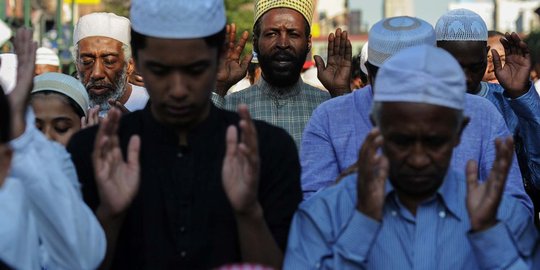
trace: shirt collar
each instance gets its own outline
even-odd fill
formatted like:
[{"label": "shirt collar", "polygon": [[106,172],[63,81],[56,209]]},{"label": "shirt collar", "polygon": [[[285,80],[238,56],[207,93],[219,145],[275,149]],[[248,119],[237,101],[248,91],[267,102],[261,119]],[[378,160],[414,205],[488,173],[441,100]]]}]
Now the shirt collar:
[{"label": "shirt collar", "polygon": [[290,86],[286,87],[278,87],[271,85],[262,77],[256,82],[256,84],[260,90],[265,94],[269,96],[274,99],[287,99],[291,97],[297,96],[301,91],[302,87],[304,84],[303,80],[299,77],[298,81],[294,84]]},{"label": "shirt collar", "polygon": [[[464,184],[466,179],[460,179],[457,173],[453,172],[449,167],[449,169],[441,186],[437,192],[437,196],[447,210],[460,220],[466,217],[467,214],[463,206],[463,202],[465,202],[465,197],[462,196],[467,194],[464,193],[460,187],[460,180]],[[385,196],[387,199],[394,194],[394,189],[389,180],[386,180],[386,187]]]}]

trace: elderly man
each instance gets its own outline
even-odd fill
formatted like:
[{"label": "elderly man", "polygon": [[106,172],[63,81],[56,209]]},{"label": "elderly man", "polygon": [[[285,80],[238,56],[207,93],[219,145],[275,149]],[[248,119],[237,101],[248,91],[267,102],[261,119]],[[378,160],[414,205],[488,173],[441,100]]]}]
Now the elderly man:
[{"label": "elderly man", "polygon": [[[299,147],[303,130],[313,111],[319,104],[331,97],[329,93],[304,83],[300,77],[300,72],[312,45],[310,30],[314,7],[313,0],[256,0],[255,5],[255,22],[253,28],[253,40],[254,50],[257,54],[262,73],[261,79],[252,86],[240,91],[226,96],[215,94],[212,99],[217,106],[230,110],[235,110],[238,104],[245,103],[255,119],[263,120],[283,128],[289,132]],[[344,45],[348,44],[350,53],[350,43],[345,35],[339,31],[336,39]],[[329,89],[335,93],[334,89]]]},{"label": "elderly man", "polygon": [[89,94],[91,107],[100,106],[100,117],[105,116],[112,105],[119,107],[124,111],[132,111],[143,109],[149,98],[145,88],[128,83],[128,79],[133,72],[134,66],[131,56],[130,37],[130,21],[126,18],[110,13],[91,13],[80,18],[74,30],[74,56],[79,79],[86,88]]},{"label": "elderly man", "polygon": [[360,151],[358,174],[352,175],[303,203],[294,218],[286,254],[284,269],[521,269],[528,269],[537,234],[527,209],[514,198],[502,195],[513,154],[512,138],[496,140],[497,155],[486,183],[478,184],[476,162],[471,160],[464,169],[454,170],[450,165],[453,150],[459,143],[468,118],[464,113],[466,87],[464,75],[458,63],[448,52],[430,45],[423,45],[402,50],[381,66],[376,78],[372,118],[377,126],[366,138]]},{"label": "elderly man", "polygon": [[435,28],[437,35],[437,45],[451,53],[458,60],[466,75],[468,93],[479,95],[486,98],[494,104],[503,116],[508,127],[513,134],[516,141],[516,151],[522,175],[527,186],[533,185],[536,189],[540,191],[540,141],[537,136],[540,132],[540,98],[530,80],[530,54],[526,44],[515,33],[507,34],[501,41],[505,50],[505,66],[501,65],[501,58],[497,50],[492,49],[493,63],[496,76],[500,84],[481,82],[487,63],[487,45],[488,33],[486,25],[479,15],[469,10],[463,9],[449,11],[439,19]]},{"label": "elderly man", "polygon": [[[378,90],[367,87],[344,96],[335,98],[324,103],[316,109],[305,130],[301,151],[302,175],[302,186],[305,199],[309,198],[312,194],[335,183],[335,179],[341,174],[350,173],[350,168],[354,169],[357,164],[358,152],[362,142],[372,128],[372,123],[369,116],[372,108],[373,93]],[[456,147],[451,164],[455,169],[460,170],[465,167],[467,160],[476,160],[479,164],[478,172],[480,182],[486,180],[495,157],[495,148],[492,142],[495,138],[511,135],[502,118],[491,103],[483,98],[467,94],[465,98],[465,113],[471,117],[470,123],[463,132],[461,143]],[[379,67],[383,65],[389,58],[404,48],[421,44],[435,46],[435,33],[433,27],[428,23],[418,18],[406,17],[394,17],[381,20],[372,27],[369,34],[368,58],[366,64],[368,70],[369,80],[373,83]],[[509,175],[509,179],[505,192],[517,198],[532,212],[532,204],[523,187],[517,162],[513,162]]]},{"label": "elderly man", "polygon": [[[75,135],[68,146],[82,182],[85,199],[95,211],[106,231],[108,239],[108,261],[114,269],[212,269],[223,264],[244,261],[280,267],[292,216],[301,200],[299,162],[293,140],[285,131],[262,122],[252,121],[245,105],[238,108],[239,114],[215,108],[210,98],[216,84],[217,72],[225,39],[225,11],[223,0],[178,1],[134,0],[131,6],[132,32],[132,45],[138,70],[143,77],[152,101],[142,110],[126,115],[119,121],[118,110],[114,107],[99,128],[86,129]],[[127,164],[122,158],[121,152],[127,153]],[[93,165],[88,154],[93,151]],[[243,134],[238,134],[237,125]]]}]

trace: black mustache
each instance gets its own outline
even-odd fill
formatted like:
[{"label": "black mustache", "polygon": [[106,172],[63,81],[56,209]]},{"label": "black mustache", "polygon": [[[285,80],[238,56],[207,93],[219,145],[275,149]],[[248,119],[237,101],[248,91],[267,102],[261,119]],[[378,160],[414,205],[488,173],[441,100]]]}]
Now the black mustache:
[{"label": "black mustache", "polygon": [[272,59],[279,61],[290,61],[295,59],[296,58],[294,54],[287,52],[279,52],[272,55]]}]

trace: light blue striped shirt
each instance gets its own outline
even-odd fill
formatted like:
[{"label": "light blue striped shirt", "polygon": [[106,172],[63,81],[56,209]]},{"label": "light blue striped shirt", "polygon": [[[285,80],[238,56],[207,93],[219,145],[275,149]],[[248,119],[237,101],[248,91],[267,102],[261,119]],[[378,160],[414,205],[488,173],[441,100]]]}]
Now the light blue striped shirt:
[{"label": "light blue striped shirt", "polygon": [[527,209],[513,197],[503,196],[498,215],[499,222],[491,228],[482,232],[470,233],[470,223],[465,203],[466,188],[464,175],[452,172],[448,175],[435,196],[418,206],[416,217],[402,206],[388,181],[382,222],[375,221],[356,210],[357,195],[355,174],[347,177],[338,184],[320,192],[302,204],[293,219],[285,258],[284,269],[468,269],[529,269],[533,250],[537,237],[537,233]]}]

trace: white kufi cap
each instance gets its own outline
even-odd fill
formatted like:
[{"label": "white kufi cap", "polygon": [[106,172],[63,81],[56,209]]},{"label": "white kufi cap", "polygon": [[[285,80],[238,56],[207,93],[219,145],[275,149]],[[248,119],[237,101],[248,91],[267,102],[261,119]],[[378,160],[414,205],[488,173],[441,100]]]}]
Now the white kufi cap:
[{"label": "white kufi cap", "polygon": [[476,13],[467,9],[456,9],[448,12],[438,19],[435,28],[437,39],[439,41],[487,41],[488,37],[488,32],[487,27],[483,19]]},{"label": "white kufi cap", "polygon": [[111,13],[105,13],[102,12],[98,13],[91,13],[80,18],[74,30],[73,38],[74,46],[81,40],[87,37],[101,36],[111,38],[117,40],[126,45],[130,46],[130,22],[127,18]]},{"label": "white kufi cap", "polygon": [[132,0],[130,13],[133,30],[140,34],[156,38],[173,39],[187,39],[208,37],[217,33],[225,27],[226,21],[225,10],[223,0],[177,0],[173,1],[157,0]]},{"label": "white kufi cap", "polygon": [[86,89],[80,81],[71,76],[65,74],[53,72],[48,72],[34,77],[34,84],[33,89],[31,93],[37,93],[45,91],[50,91],[59,93],[64,95],[76,102],[76,103],[83,112],[86,117],[89,106],[89,97]]},{"label": "white kufi cap", "polygon": [[374,86],[374,102],[411,102],[422,103],[446,107],[459,110],[463,110],[464,102],[466,91],[466,80],[461,67],[454,57],[444,50],[433,46],[425,45],[421,45],[402,50],[383,64],[378,71]]},{"label": "white kufi cap", "polygon": [[402,16],[384,19],[373,25],[369,32],[368,39],[369,43],[368,52],[368,62],[373,65],[379,67],[390,57],[405,48],[425,44],[436,46],[435,32],[432,26],[427,22],[421,19],[407,16]]},{"label": "white kufi cap", "polygon": [[366,42],[363,46],[361,50],[360,59],[360,68],[363,73],[367,75],[368,73],[367,69],[365,64],[368,58],[368,43],[370,42]]},{"label": "white kufi cap", "polygon": [[35,64],[38,65],[45,65],[60,66],[60,61],[58,55],[52,50],[48,48],[44,47],[41,47],[37,49],[36,54],[36,60]]}]

